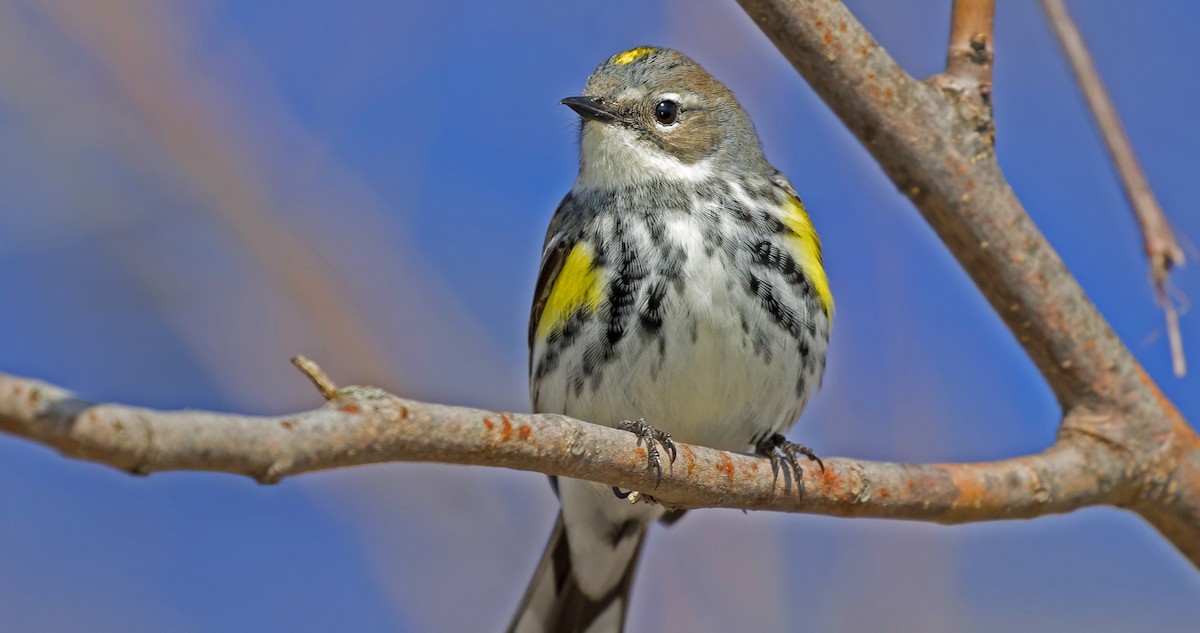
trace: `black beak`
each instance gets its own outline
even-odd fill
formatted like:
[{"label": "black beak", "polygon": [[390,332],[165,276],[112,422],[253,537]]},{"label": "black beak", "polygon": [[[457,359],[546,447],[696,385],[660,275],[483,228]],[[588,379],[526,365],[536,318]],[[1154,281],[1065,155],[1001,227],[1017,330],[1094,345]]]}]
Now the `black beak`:
[{"label": "black beak", "polygon": [[604,123],[611,123],[621,119],[614,109],[604,103],[602,99],[584,96],[564,98],[560,103],[569,107],[586,120],[592,120]]}]

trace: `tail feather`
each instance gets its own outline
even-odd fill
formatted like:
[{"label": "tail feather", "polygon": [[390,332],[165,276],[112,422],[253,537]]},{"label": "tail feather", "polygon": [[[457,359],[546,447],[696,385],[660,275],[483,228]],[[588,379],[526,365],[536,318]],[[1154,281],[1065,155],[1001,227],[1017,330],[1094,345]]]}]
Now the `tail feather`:
[{"label": "tail feather", "polygon": [[587,595],[581,589],[573,569],[567,537],[560,512],[543,556],[508,629],[508,633],[619,633],[623,631],[630,593],[645,533],[638,536],[638,544],[619,582],[604,595],[597,597]]}]

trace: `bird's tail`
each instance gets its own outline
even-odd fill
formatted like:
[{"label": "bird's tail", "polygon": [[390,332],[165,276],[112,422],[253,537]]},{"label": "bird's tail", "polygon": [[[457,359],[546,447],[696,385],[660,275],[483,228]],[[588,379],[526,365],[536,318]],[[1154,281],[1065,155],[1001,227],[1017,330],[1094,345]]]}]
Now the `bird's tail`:
[{"label": "bird's tail", "polygon": [[643,530],[618,583],[602,596],[590,596],[581,589],[572,563],[561,511],[541,560],[508,629],[508,633],[619,633],[623,630],[632,585],[645,534]]}]

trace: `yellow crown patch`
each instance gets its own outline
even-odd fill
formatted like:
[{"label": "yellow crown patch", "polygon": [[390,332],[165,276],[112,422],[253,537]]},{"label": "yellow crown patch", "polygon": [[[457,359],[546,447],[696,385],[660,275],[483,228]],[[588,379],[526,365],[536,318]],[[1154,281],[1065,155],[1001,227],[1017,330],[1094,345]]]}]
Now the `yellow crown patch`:
[{"label": "yellow crown patch", "polygon": [[610,61],[616,65],[627,65],[648,55],[656,49],[647,46],[631,49],[616,55]]}]

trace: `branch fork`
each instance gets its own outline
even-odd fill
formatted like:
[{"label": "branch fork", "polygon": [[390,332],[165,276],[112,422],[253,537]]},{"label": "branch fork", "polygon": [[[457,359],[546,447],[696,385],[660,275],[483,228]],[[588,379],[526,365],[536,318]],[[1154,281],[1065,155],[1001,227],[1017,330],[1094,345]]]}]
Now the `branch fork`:
[{"label": "branch fork", "polygon": [[[1162,394],[1104,320],[1025,211],[997,164],[991,149],[990,101],[993,0],[955,0],[946,71],[928,82],[941,90],[932,90],[906,73],[874,42],[842,2],[834,0],[738,0],[747,13],[872,154],[900,191],[905,192],[965,269],[1043,374],[1065,412],[1058,442],[1042,454],[994,463],[1024,473],[1031,485],[1023,489],[1026,500],[1008,509],[1019,516],[1051,489],[1051,498],[1069,497],[1081,504],[1102,503],[1131,509],[1142,515],[1200,567],[1200,439]],[[824,50],[863,50],[859,57],[826,58]],[[1003,489],[1007,482],[988,478],[983,485]],[[1150,489],[1176,491],[1169,495],[1148,495]],[[1047,460],[1062,470],[1043,468]]]}]

